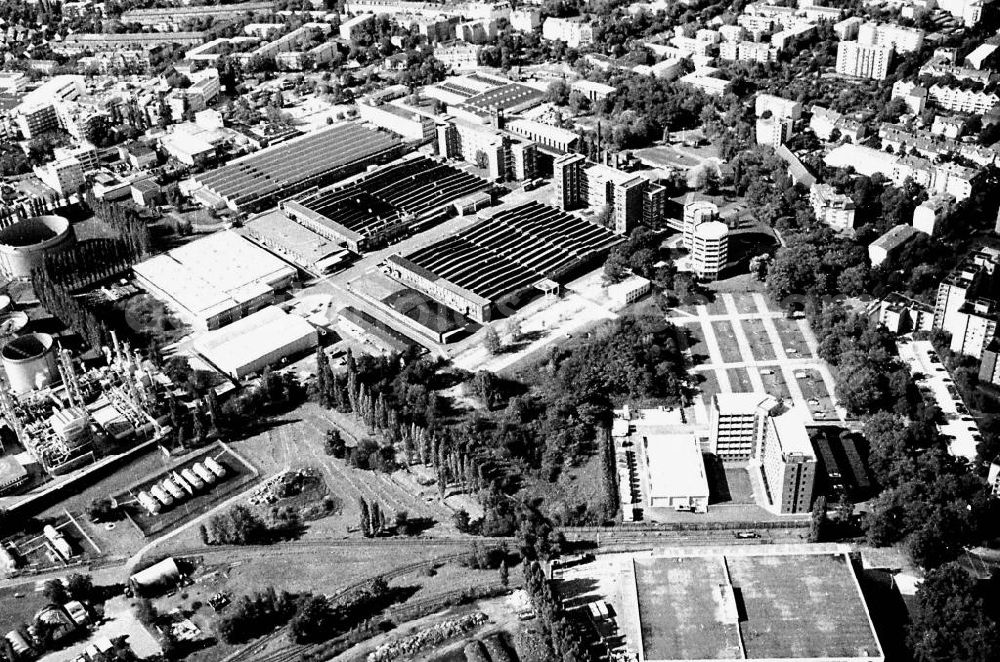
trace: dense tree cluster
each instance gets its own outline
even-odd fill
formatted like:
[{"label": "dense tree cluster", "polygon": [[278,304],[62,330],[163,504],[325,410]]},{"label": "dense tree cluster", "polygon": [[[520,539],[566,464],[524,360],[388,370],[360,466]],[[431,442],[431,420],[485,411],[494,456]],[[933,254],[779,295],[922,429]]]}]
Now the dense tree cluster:
[{"label": "dense tree cluster", "polygon": [[881,411],[888,411],[903,415],[911,415],[923,408],[922,399],[912,380],[909,368],[896,357],[895,338],[885,327],[864,316],[836,304],[827,304],[809,318],[819,341],[819,356],[836,368],[837,375],[836,394],[839,401],[852,413],[858,415],[871,414]]},{"label": "dense tree cluster", "polygon": [[917,662],[990,662],[1000,658],[1000,624],[996,619],[996,596],[984,597],[984,590],[959,564],[948,564],[927,573],[916,594],[916,608],[911,611],[911,623],[909,629],[909,643]]},{"label": "dense tree cluster", "polygon": [[223,641],[229,644],[237,644],[262,635],[273,630],[275,626],[286,623],[296,612],[296,599],[286,591],[279,593],[271,586],[263,591],[241,596],[228,608],[225,614],[217,621],[216,630]]},{"label": "dense tree cluster", "polygon": [[868,282],[869,270],[868,256],[864,247],[826,227],[815,227],[805,231],[785,234],[785,245],[777,250],[772,261],[767,265],[766,274],[767,293],[776,301],[782,302],[796,295],[820,298],[834,294],[856,295],[864,292]]},{"label": "dense tree cluster", "polygon": [[671,289],[676,271],[669,250],[661,250],[662,238],[646,227],[638,227],[631,233],[626,241],[612,249],[605,263],[605,280],[612,283],[621,282],[630,272],[655,281],[664,288]]},{"label": "dense tree cluster", "polygon": [[242,545],[267,544],[297,535],[302,531],[302,525],[296,511],[291,508],[272,509],[267,519],[262,518],[245,505],[237,504],[227,511],[209,518],[203,534],[205,543],[220,545]]},{"label": "dense tree cluster", "polygon": [[542,634],[552,654],[551,659],[557,659],[566,662],[581,662],[591,659],[577,627],[567,616],[538,562],[532,561],[524,564],[525,587],[542,627]]},{"label": "dense tree cluster", "polygon": [[47,276],[60,286],[76,291],[116,277],[130,268],[140,256],[125,241],[113,238],[97,238],[78,243],[69,248],[53,253],[46,254],[44,267]]},{"label": "dense tree cluster", "polygon": [[93,192],[88,191],[86,196],[88,205],[93,212],[96,219],[118,238],[125,243],[134,259],[142,258],[150,252],[151,244],[150,231],[146,220],[142,218],[134,205],[95,199]]}]

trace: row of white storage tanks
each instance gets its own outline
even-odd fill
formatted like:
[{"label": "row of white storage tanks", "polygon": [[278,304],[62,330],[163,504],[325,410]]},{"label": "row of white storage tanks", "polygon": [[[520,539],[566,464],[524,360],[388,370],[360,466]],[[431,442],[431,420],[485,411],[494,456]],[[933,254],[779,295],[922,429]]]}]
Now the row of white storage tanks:
[{"label": "row of white storage tanks", "polygon": [[165,508],[173,505],[200,491],[211,487],[219,480],[226,476],[226,470],[221,464],[211,457],[207,457],[202,462],[198,462],[178,472],[174,471],[167,477],[145,490],[139,492],[137,498],[141,506],[151,515],[157,515]]}]

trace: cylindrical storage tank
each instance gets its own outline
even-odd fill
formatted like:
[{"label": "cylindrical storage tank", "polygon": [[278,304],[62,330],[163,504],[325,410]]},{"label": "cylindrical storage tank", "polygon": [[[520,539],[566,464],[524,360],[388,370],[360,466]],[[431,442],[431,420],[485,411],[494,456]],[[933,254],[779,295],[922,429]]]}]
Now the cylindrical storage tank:
[{"label": "cylindrical storage tank", "polygon": [[61,536],[55,528],[51,525],[45,525],[43,528],[43,534],[49,541],[53,541]]},{"label": "cylindrical storage tank", "polygon": [[5,313],[0,313],[0,338],[7,338],[21,335],[28,325],[29,319],[26,313],[22,311],[10,311]]},{"label": "cylindrical storage tank", "polygon": [[213,485],[217,480],[216,476],[203,465],[200,463],[195,463],[191,468],[192,471],[208,485]]},{"label": "cylindrical storage tank", "polygon": [[194,487],[187,481],[185,477],[175,471],[171,475],[171,479],[187,493],[193,495],[194,493]]},{"label": "cylindrical storage tank", "polygon": [[163,488],[158,485],[154,485],[149,489],[149,493],[161,503],[165,506],[169,506],[173,504],[174,500],[172,496],[166,492]]},{"label": "cylindrical storage tank", "polygon": [[66,248],[75,243],[75,234],[68,220],[64,217],[53,215],[47,215],[27,218],[0,229],[0,273],[10,278],[29,278],[34,270],[43,267],[45,256]]},{"label": "cylindrical storage tank", "polygon": [[57,552],[64,560],[68,560],[72,559],[74,555],[70,546],[66,539],[60,536],[59,538],[51,541],[53,546]]},{"label": "cylindrical storage tank", "polygon": [[11,388],[16,394],[23,394],[37,388],[46,386],[56,381],[59,376],[53,338],[47,333],[31,333],[9,340],[0,350],[0,357]]},{"label": "cylindrical storage tank", "polygon": [[160,503],[148,493],[144,491],[138,493],[137,498],[140,504],[151,515],[157,515],[161,510]]},{"label": "cylindrical storage tank", "polygon": [[17,561],[11,553],[6,547],[0,546],[0,570],[5,575],[14,572],[17,568]]},{"label": "cylindrical storage tank", "polygon": [[161,487],[174,497],[175,500],[182,500],[185,496],[185,491],[181,489],[175,481],[170,478],[167,478],[161,482]]},{"label": "cylindrical storage tank", "polygon": [[200,490],[205,487],[205,483],[189,469],[185,468],[181,472],[182,477],[196,490]]},{"label": "cylindrical storage tank", "polygon": [[226,468],[223,466],[213,458],[209,457],[204,459],[204,466],[219,478],[224,478],[226,475]]}]

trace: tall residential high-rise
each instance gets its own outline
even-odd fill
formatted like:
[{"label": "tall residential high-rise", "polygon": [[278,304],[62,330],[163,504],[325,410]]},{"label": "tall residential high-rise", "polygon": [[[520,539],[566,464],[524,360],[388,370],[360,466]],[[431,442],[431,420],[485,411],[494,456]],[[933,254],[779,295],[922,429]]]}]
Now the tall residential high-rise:
[{"label": "tall residential high-rise", "polygon": [[838,51],[836,65],[836,72],[843,75],[880,80],[884,80],[887,76],[892,60],[893,50],[892,46],[866,46],[856,41],[841,41],[838,45]]},{"label": "tall residential high-rise", "polygon": [[555,193],[554,205],[563,210],[571,210],[580,207],[584,199],[583,182],[583,169],[586,159],[582,154],[568,153],[556,158],[553,162],[553,174]]},{"label": "tall residential high-rise", "polygon": [[699,224],[717,220],[719,212],[718,207],[713,203],[707,200],[699,199],[697,195],[692,193],[685,198],[681,227],[675,229],[682,230],[682,246],[690,251],[693,247],[694,239],[694,230]]},{"label": "tall residential high-rise", "polygon": [[967,255],[940,283],[935,304],[934,328],[943,330],[951,334],[951,347],[953,351],[981,358],[985,348],[997,333],[1000,322],[1000,250],[984,247]]},{"label": "tall residential high-rise", "polygon": [[616,182],[613,186],[613,193],[614,203],[613,207],[614,233],[621,235],[625,235],[643,219],[643,199],[644,193],[649,181],[639,175],[623,182]]},{"label": "tall residential high-rise", "polygon": [[706,281],[712,281],[717,280],[728,262],[728,241],[729,229],[727,225],[719,221],[710,221],[698,225],[694,230],[690,257],[692,268],[697,277]]},{"label": "tall residential high-rise", "polygon": [[666,204],[667,198],[665,186],[651,183],[646,189],[643,194],[643,221],[647,227],[654,228],[658,227],[664,220],[666,216]]},{"label": "tall residential high-rise", "polygon": [[806,430],[804,416],[798,411],[779,404],[764,418],[763,431],[757,456],[759,461],[767,499],[775,512],[785,514],[810,512],[816,476],[816,457]]}]

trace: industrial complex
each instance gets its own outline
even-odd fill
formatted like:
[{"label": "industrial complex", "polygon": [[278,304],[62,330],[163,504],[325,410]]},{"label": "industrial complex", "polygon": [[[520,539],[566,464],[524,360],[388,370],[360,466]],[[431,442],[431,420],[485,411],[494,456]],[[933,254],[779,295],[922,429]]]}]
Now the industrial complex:
[{"label": "industrial complex", "polygon": [[411,254],[390,256],[385,263],[385,271],[392,277],[478,322],[490,321],[500,307],[515,308],[531,289],[542,292],[559,290],[559,280],[586,266],[592,266],[606,255],[621,239],[606,229],[544,204],[533,202],[503,210],[463,231]]},{"label": "industrial complex", "polygon": [[192,194],[209,205],[225,205],[235,210],[252,211],[263,209],[282,199],[316,186],[323,186],[361,171],[370,165],[387,162],[401,155],[403,147],[399,140],[388,133],[369,129],[354,123],[341,123],[262,150],[195,177],[196,188]]},{"label": "industrial complex", "polygon": [[203,329],[215,329],[246,316],[272,303],[276,292],[288,287],[296,274],[295,268],[231,230],[207,236],[135,265],[133,269],[138,285],[167,302]]}]

